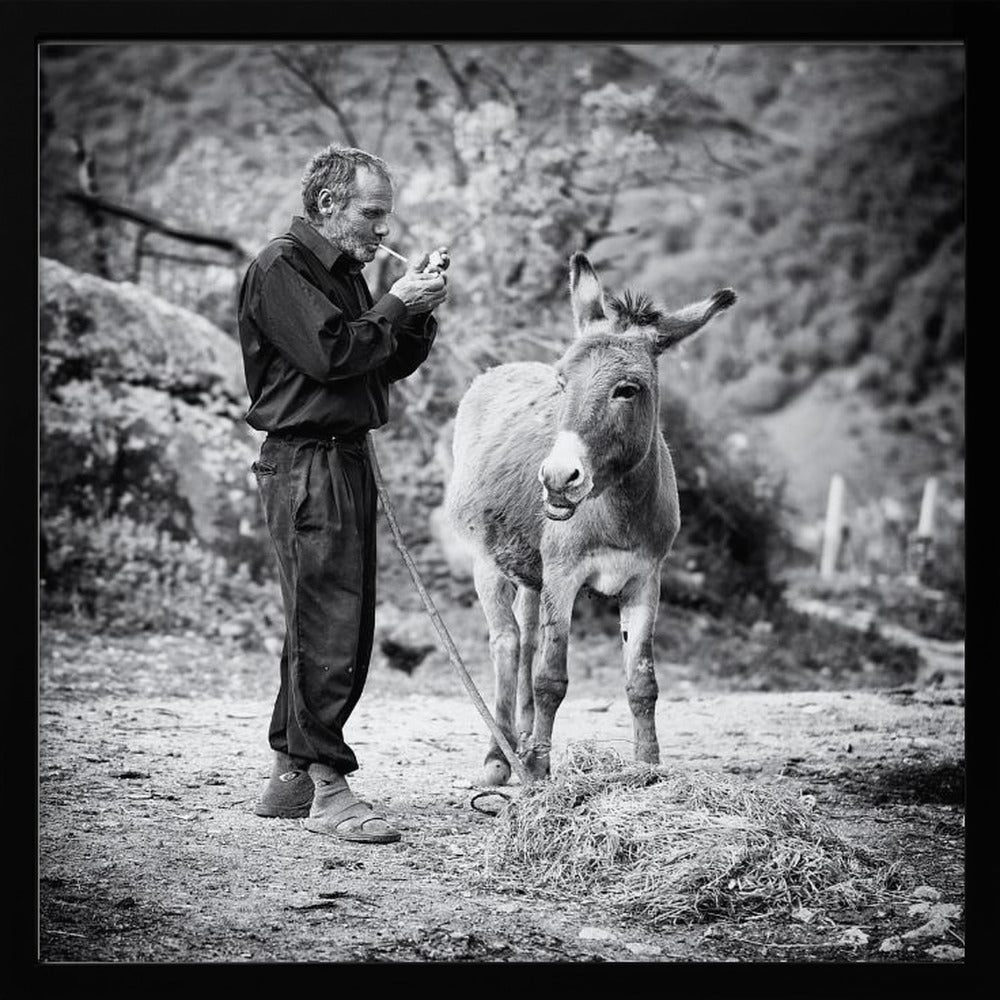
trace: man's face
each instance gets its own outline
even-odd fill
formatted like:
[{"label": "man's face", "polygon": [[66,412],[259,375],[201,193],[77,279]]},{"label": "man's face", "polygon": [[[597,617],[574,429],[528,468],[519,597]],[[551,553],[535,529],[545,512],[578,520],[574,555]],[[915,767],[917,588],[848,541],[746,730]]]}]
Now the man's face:
[{"label": "man's face", "polygon": [[[331,214],[322,216],[321,234],[348,256],[357,261],[367,263],[374,259],[377,247],[389,232],[388,218],[393,212],[393,192],[388,180],[374,171],[362,167],[357,170],[355,181],[355,193],[341,210],[334,206]],[[321,192],[319,202],[320,210],[324,210],[324,193],[329,200],[329,194]]]}]

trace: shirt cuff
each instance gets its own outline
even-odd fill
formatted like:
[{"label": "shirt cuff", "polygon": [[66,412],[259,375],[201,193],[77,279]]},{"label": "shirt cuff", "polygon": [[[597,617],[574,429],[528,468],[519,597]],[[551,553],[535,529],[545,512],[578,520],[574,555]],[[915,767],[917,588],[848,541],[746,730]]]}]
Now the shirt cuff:
[{"label": "shirt cuff", "polygon": [[372,307],[370,311],[383,316],[388,319],[391,325],[395,328],[408,316],[406,305],[396,296],[390,293],[386,293]]},{"label": "shirt cuff", "polygon": [[407,315],[394,332],[413,338],[429,341],[433,339],[438,327],[437,320],[431,312],[412,315]]}]

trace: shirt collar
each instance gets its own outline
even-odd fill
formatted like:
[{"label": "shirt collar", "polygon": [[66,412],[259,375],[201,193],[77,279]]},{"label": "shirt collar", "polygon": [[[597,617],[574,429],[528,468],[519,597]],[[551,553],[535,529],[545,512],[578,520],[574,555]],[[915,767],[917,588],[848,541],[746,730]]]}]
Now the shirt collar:
[{"label": "shirt collar", "polygon": [[333,244],[323,236],[303,217],[294,216],[290,225],[289,233],[308,248],[329,272],[336,266],[357,273],[364,267],[364,263],[355,261],[344,254]]}]

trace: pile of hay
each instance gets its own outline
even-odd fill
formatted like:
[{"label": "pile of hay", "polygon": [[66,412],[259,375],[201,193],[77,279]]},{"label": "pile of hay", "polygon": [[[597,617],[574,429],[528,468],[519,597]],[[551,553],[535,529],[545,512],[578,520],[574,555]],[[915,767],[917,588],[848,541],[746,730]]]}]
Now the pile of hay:
[{"label": "pile of hay", "polygon": [[895,878],[894,866],[879,865],[871,856],[845,843],[818,819],[809,805],[791,797],[731,783],[720,775],[701,772],[672,772],[663,767],[625,763],[615,751],[584,743],[572,745],[551,780],[531,785],[503,809],[486,842],[484,881],[487,888],[536,894],[551,899],[590,902],[652,926],[787,912],[802,906],[825,909],[845,905],[856,906],[885,898]]}]

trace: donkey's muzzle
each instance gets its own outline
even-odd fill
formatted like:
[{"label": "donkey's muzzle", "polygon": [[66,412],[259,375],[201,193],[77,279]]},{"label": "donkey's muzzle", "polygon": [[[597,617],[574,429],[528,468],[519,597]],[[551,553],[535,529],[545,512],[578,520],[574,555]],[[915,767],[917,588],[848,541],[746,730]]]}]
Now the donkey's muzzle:
[{"label": "donkey's muzzle", "polygon": [[543,462],[538,473],[538,479],[542,487],[545,514],[549,519],[562,521],[571,518],[578,505],[592,492],[593,484],[586,447],[576,433],[560,431],[549,454]]},{"label": "donkey's muzzle", "polygon": [[557,502],[546,490],[543,495],[544,507],[544,511],[547,518],[558,521],[565,521],[572,517],[577,508],[578,504],[561,501]]},{"label": "donkey's muzzle", "polygon": [[559,489],[542,480],[542,496],[545,515],[551,520],[564,521],[572,517],[581,503],[592,492],[592,481],[588,476],[585,481]]}]

